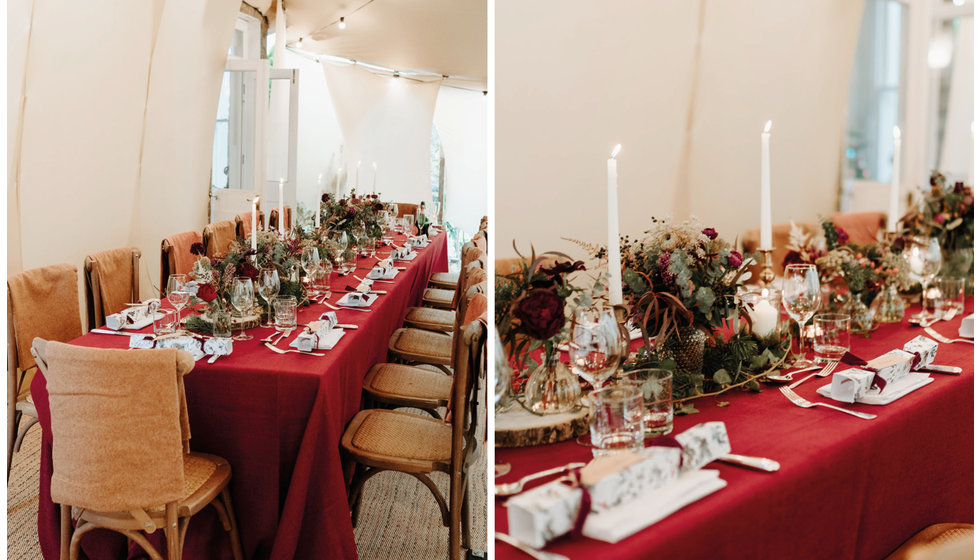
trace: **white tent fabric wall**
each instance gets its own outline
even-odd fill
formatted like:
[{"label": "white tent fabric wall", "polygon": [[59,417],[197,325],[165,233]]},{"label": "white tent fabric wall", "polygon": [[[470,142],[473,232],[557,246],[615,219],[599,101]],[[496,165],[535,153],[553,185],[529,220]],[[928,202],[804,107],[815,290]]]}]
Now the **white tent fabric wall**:
[{"label": "white tent fabric wall", "polygon": [[[522,247],[577,252],[576,246],[560,240],[574,221],[575,238],[605,244],[605,161],[615,143],[624,145],[619,158],[620,232],[636,236],[645,230],[651,216],[667,217],[685,206],[729,240],[759,224],[760,136],[765,120],[773,119],[773,222],[782,223],[792,218],[811,219],[833,212],[839,180],[839,155],[849,75],[863,3],[842,0],[789,2],[770,0],[743,2],[633,1],[604,5],[602,10],[568,9],[567,1],[551,0],[532,3],[498,2],[496,6],[496,232],[500,257],[512,255],[512,238]],[[698,54],[700,6],[705,7]],[[691,129],[687,130],[688,112],[693,103]],[[690,154],[683,155],[689,133]],[[547,19],[547,28],[535,23]]]},{"label": "white tent fabric wall", "polygon": [[974,120],[974,100],[972,82],[974,75],[974,18],[964,18],[960,21],[952,65],[952,73],[949,90],[950,94],[945,121],[945,132],[940,161],[937,168],[952,178],[972,179],[971,171],[973,144],[962,141],[970,135],[970,128]]},{"label": "white tent fabric wall", "polygon": [[[20,246],[10,247],[18,237],[8,238],[8,251],[22,254],[22,263],[7,273],[63,262],[81,267],[84,254],[134,244],[143,252],[142,296],[149,296],[159,277],[159,244],[162,236],[191,229],[200,230],[204,224],[214,118],[224,57],[240,4],[233,0],[203,3],[192,0],[158,0],[153,3],[68,4],[43,0],[22,0],[11,14],[34,13],[24,68],[25,98],[19,162],[19,181],[9,183],[19,204],[8,207],[8,224],[20,223]],[[12,90],[7,102],[9,116],[21,97]],[[22,76],[8,76],[9,83],[16,85]],[[9,51],[19,52],[17,43],[10,43]],[[12,34],[11,39],[22,40],[21,34]]]},{"label": "white tent fabric wall", "polygon": [[480,91],[473,91],[441,86],[435,108],[434,125],[440,136],[446,162],[445,177],[445,195],[446,205],[443,211],[443,220],[474,234],[481,217],[487,214],[487,97]]},{"label": "white tent fabric wall", "polygon": [[371,193],[372,162],[378,163],[377,190],[386,199],[402,202],[417,202],[431,197],[429,158],[433,114],[440,85],[438,81],[428,83],[374,74],[352,65],[344,65],[323,61],[321,63],[344,140],[345,158],[349,166],[349,184],[355,180],[355,165],[361,160],[359,193]]}]

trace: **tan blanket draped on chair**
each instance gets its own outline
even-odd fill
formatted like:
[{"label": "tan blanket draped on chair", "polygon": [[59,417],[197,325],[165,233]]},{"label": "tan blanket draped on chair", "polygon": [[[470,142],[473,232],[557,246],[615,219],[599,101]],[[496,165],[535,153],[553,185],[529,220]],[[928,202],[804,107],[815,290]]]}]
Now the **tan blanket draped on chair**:
[{"label": "tan blanket draped on chair", "polygon": [[26,271],[7,278],[8,290],[14,318],[18,359],[18,367],[23,371],[36,365],[29,348],[34,337],[60,341],[70,341],[82,335],[82,330],[79,309],[77,268],[66,263]]},{"label": "tan blanket draped on chair", "polygon": [[[166,241],[173,247],[174,267],[170,272],[172,274],[188,274],[192,269],[194,263],[199,257],[190,253],[191,247],[194,243],[203,242],[203,238],[200,232],[190,231],[166,237]],[[166,285],[160,287],[165,289]]]},{"label": "tan blanket draped on chair", "polygon": [[[119,511],[156,506],[179,499],[183,493],[183,454],[189,451],[190,432],[183,390],[183,376],[193,368],[194,362],[189,353],[174,349],[142,350],[136,351],[90,348],[37,340],[40,355],[47,360],[46,378],[51,414],[53,476],[51,482],[52,501],[102,511]],[[106,464],[105,457],[111,457],[112,470],[98,469],[90,465]]]},{"label": "tan blanket draped on chair", "polygon": [[883,212],[870,212],[838,213],[833,215],[832,219],[833,223],[847,232],[849,236],[849,243],[855,243],[860,245],[864,245],[872,243],[876,240],[879,230],[885,225],[886,216]]},{"label": "tan blanket draped on chair", "polygon": [[228,220],[209,224],[204,229],[204,236],[206,240],[206,249],[208,257],[216,257],[220,255],[225,255],[229,250],[231,244],[236,238],[235,226],[233,221]]},{"label": "tan blanket draped on chair", "polygon": [[475,320],[479,320],[486,324],[487,324],[487,317],[488,301],[485,295],[480,293],[474,295],[468,305],[466,313],[462,324],[465,326]]},{"label": "tan blanket draped on chair", "polygon": [[93,260],[92,272],[93,278],[98,278],[100,293],[102,301],[102,311],[104,317],[118,312],[126,308],[126,303],[135,302],[138,294],[133,295],[134,274],[139,274],[133,268],[133,248],[120,248],[96,253],[88,256]]}]

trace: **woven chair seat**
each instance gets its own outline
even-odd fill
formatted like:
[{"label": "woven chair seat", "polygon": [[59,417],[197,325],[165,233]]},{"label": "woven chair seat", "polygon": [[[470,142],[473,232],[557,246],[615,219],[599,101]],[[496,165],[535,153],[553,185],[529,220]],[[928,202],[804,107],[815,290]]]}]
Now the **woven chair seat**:
[{"label": "woven chair seat", "polygon": [[372,456],[392,460],[405,459],[412,461],[439,463],[449,463],[451,455],[452,427],[443,421],[399,411],[373,409],[360,411],[349,427],[355,430],[351,436],[348,451],[358,456]]},{"label": "woven chair seat", "polygon": [[451,310],[426,307],[410,307],[407,312],[404,321],[407,326],[430,330],[435,330],[449,332],[453,330],[456,318],[456,312]]},{"label": "woven chair seat", "polygon": [[411,406],[429,406],[433,407],[444,406],[450,398],[452,382],[452,377],[439,372],[401,364],[382,363],[374,365],[365,377],[363,385],[364,390],[376,399],[398,405]]},{"label": "woven chair seat", "polygon": [[429,279],[429,284],[435,287],[444,289],[455,290],[459,277],[459,272],[452,273],[448,272],[433,273]]},{"label": "woven chair seat", "polygon": [[[974,533],[974,528],[972,524],[958,523],[941,523],[926,527],[908,540],[884,560],[911,560],[922,557],[955,559],[960,558],[972,558],[972,544]],[[950,547],[943,550],[944,554],[927,555],[923,551],[932,551],[941,547]],[[965,552],[959,551],[961,555],[955,555],[954,551],[958,548],[965,548]]]},{"label": "woven chair seat", "polygon": [[438,288],[427,288],[423,294],[423,305],[437,308],[452,309],[456,291]]},{"label": "woven chair seat", "polygon": [[411,361],[447,365],[451,365],[452,343],[452,337],[448,335],[425,330],[409,328],[400,328],[393,333],[389,341],[389,350],[399,357]]}]

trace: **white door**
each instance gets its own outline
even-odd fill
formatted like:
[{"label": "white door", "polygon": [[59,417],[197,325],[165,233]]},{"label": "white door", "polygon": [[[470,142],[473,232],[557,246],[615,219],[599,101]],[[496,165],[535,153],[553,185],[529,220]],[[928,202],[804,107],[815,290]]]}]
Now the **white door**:
[{"label": "white door", "polygon": [[251,202],[255,195],[261,193],[265,177],[264,132],[268,100],[268,80],[269,72],[267,61],[259,59],[255,60],[229,59],[224,73],[218,109],[212,159],[211,222],[234,219],[235,214],[251,210]]},{"label": "white door", "polygon": [[[270,84],[269,110],[266,116],[266,147],[265,184],[262,207],[268,216],[272,209],[278,207],[280,203],[293,208],[293,216],[296,217],[296,163],[298,116],[298,70],[294,69],[273,68],[269,70]],[[283,200],[279,199],[279,185],[281,179],[283,186]]]}]

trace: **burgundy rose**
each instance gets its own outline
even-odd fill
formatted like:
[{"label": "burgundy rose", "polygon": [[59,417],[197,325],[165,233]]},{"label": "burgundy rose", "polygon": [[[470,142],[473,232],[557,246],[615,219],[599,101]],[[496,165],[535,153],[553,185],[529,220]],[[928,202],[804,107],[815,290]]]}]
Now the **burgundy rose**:
[{"label": "burgundy rose", "polygon": [[955,183],[954,187],[953,192],[958,194],[962,194],[964,193],[966,189],[965,184],[961,181],[959,181]]},{"label": "burgundy rose", "polygon": [[542,268],[541,272],[556,279],[558,276],[576,271],[581,271],[586,269],[585,265],[583,261],[577,261],[573,262],[569,261],[559,261],[549,268]]},{"label": "burgundy rose", "polygon": [[943,213],[939,213],[934,216],[934,221],[938,224],[942,224],[947,220],[947,216]]},{"label": "burgundy rose", "polygon": [[198,287],[197,293],[197,297],[202,300],[209,303],[217,298],[217,293],[214,287],[210,284],[203,284]]},{"label": "burgundy rose", "polygon": [[338,201],[338,205],[342,206],[346,205],[346,199],[341,199]]},{"label": "burgundy rose", "polygon": [[718,236],[718,234],[714,228],[706,228],[702,230],[702,234],[703,234],[712,240],[716,239]]},{"label": "burgundy rose", "polygon": [[237,276],[249,278],[254,280],[258,278],[259,274],[259,270],[248,262],[244,262],[238,266],[237,271]]},{"label": "burgundy rose", "polygon": [[349,206],[346,208],[346,212],[351,215],[357,214],[356,213],[357,211],[355,207],[351,206]]},{"label": "burgundy rose", "polygon": [[512,312],[513,316],[521,321],[520,331],[536,339],[546,340],[559,333],[565,322],[563,299],[550,289],[540,288],[534,290],[514,304]]},{"label": "burgundy rose", "polygon": [[838,226],[834,226],[838,237],[838,245],[846,245],[849,240],[849,234],[845,230]]},{"label": "burgundy rose", "polygon": [[219,259],[215,258],[211,258],[210,261],[210,265],[213,267],[217,267],[218,263],[219,265],[221,261]]},{"label": "burgundy rose", "polygon": [[803,264],[803,260],[800,253],[798,251],[794,251],[790,250],[792,251],[788,251],[781,265],[785,268],[785,267],[791,264]]},{"label": "burgundy rose", "polygon": [[384,210],[384,206],[381,202],[376,202],[373,206],[373,210],[376,211],[380,211]]},{"label": "burgundy rose", "polygon": [[728,262],[729,266],[733,268],[737,268],[741,266],[743,262],[743,258],[741,254],[737,251],[731,251],[730,255],[728,258]]},{"label": "burgundy rose", "polygon": [[325,193],[321,195],[321,201],[325,203],[329,201],[329,194]]},{"label": "burgundy rose", "polygon": [[204,255],[206,251],[202,242],[196,242],[191,245],[190,250],[191,254],[198,255]]}]

